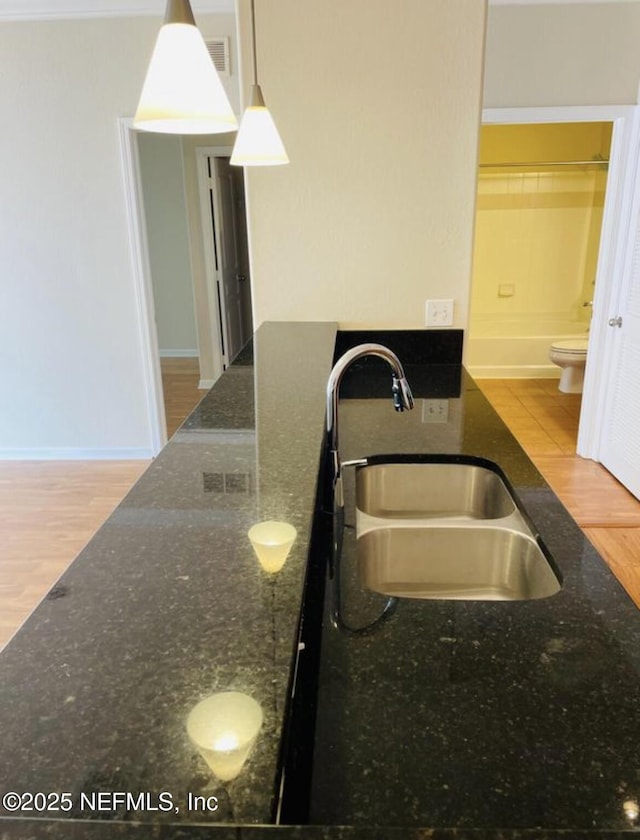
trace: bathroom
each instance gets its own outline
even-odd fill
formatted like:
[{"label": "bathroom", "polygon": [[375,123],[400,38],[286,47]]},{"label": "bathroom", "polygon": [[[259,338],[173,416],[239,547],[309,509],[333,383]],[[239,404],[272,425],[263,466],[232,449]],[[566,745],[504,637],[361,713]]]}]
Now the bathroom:
[{"label": "bathroom", "polygon": [[[558,378],[560,390],[581,393],[597,266],[612,132],[611,122],[483,125],[481,130],[472,289],[466,363],[472,375],[481,378]],[[552,344],[554,361],[550,358]]]}]

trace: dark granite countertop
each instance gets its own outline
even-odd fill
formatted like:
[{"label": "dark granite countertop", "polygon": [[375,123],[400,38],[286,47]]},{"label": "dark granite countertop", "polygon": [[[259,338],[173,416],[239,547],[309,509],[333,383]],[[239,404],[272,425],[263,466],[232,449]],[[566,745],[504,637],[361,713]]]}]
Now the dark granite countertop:
[{"label": "dark granite countertop", "polygon": [[[253,363],[230,367],[0,655],[0,785],[4,791],[71,792],[75,808],[65,818],[134,819],[123,807],[99,815],[79,808],[79,794],[103,791],[149,792],[155,802],[160,792],[170,791],[180,812],[145,812],[142,819],[156,822],[273,823],[283,717],[291,680],[324,425],[324,391],[336,334],[334,324],[264,324],[253,341]],[[185,728],[188,712],[205,696],[225,689],[247,693],[260,703],[265,718],[258,740],[242,775],[226,785],[217,782],[190,743]],[[261,570],[246,533],[252,524],[273,518],[294,524],[299,535],[277,580]],[[219,797],[220,808],[215,813],[193,813],[185,808],[187,793]],[[0,838],[8,837],[9,824],[0,821]]]},{"label": "dark granite countertop", "polygon": [[[298,631],[324,417],[324,389],[333,354],[335,326],[327,324],[265,324],[254,338],[254,363],[230,367],[0,656],[0,787],[5,791],[70,791],[76,804],[79,794],[100,791],[171,792],[180,812],[82,812],[76,807],[62,818],[21,819],[0,808],[0,839],[141,837],[173,840],[202,837],[299,840],[469,838],[618,837],[634,828],[622,805],[640,797],[640,774],[635,749],[640,733],[640,614],[469,378],[460,398],[447,397],[448,422],[433,423],[428,404],[396,417],[388,399],[345,399],[341,406],[341,443],[344,457],[394,452],[463,452],[495,460],[501,465],[563,574],[563,592],[538,604],[433,606],[437,625],[426,629],[422,615],[412,637],[390,653],[399,669],[384,676],[389,663],[373,647],[386,639],[372,636],[359,665],[348,651],[348,680],[330,672],[322,684],[336,717],[319,717],[319,733],[329,725],[348,733],[329,788],[326,771],[318,770],[317,791],[334,797],[337,780],[345,794],[315,809],[317,822],[334,823],[342,809],[365,808],[346,825],[273,826],[283,722]],[[260,702],[266,720],[242,775],[228,784],[217,783],[191,745],[184,730],[187,713],[203,696],[226,688],[246,692]],[[446,767],[447,742],[438,726],[400,749],[394,734],[423,646],[435,652],[437,668],[422,701],[435,703],[434,720],[460,724],[450,744],[455,766]],[[299,535],[284,569],[274,578],[261,572],[245,534],[251,523],[272,517],[294,523]],[[408,810],[405,828],[383,817],[393,796],[413,795],[393,787],[395,761],[412,763],[411,786],[423,779],[434,791],[433,821],[425,827],[412,799],[393,807]],[[369,738],[363,762],[378,787],[378,802],[361,782],[363,722],[368,717],[383,741]],[[220,807],[216,813],[189,813],[184,806],[187,793],[218,796]],[[540,716],[539,750],[523,735],[522,720]],[[526,802],[506,806],[512,779]],[[493,803],[499,806],[500,824],[488,818]],[[465,738],[469,744],[466,764],[461,768]],[[499,768],[499,784],[485,778]],[[568,789],[553,788],[560,778]]]},{"label": "dark granite countertop", "polygon": [[[328,581],[323,629],[310,820],[337,824],[482,829],[626,830],[635,825],[624,803],[640,802],[640,612],[487,403],[472,379],[466,376],[461,397],[446,400],[447,422],[435,422],[430,403],[417,400],[415,411],[395,416],[388,400],[348,399],[342,403],[340,421],[341,445],[344,460],[391,453],[446,453],[478,456],[500,464],[560,572],[562,590],[551,597],[525,601],[461,601],[401,599],[394,613],[371,634],[358,636],[333,627],[328,615],[336,597]],[[354,528],[345,529],[340,596],[342,619],[351,628],[367,626],[381,614],[387,597],[369,592],[358,579]],[[354,525],[354,470],[345,470],[346,523]]]}]

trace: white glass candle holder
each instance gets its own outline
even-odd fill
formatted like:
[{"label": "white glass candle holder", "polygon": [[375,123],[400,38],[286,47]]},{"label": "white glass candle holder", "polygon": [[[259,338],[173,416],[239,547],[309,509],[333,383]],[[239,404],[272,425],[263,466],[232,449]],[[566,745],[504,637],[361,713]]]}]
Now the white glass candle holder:
[{"label": "white glass candle holder", "polygon": [[296,529],[288,523],[270,520],[256,524],[249,529],[248,535],[261,566],[268,573],[276,573],[281,570],[297,535]]},{"label": "white glass candle holder", "polygon": [[229,691],[218,693],[205,698],[192,709],[187,720],[187,730],[189,737],[217,778],[223,781],[231,781],[239,775],[249,755],[263,722],[263,713],[260,704],[248,695],[238,692]]}]

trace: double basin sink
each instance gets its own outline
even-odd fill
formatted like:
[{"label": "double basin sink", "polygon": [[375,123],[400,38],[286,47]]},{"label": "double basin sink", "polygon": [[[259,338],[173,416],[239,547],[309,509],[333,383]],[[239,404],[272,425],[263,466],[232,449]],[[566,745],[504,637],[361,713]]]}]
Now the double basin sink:
[{"label": "double basin sink", "polygon": [[356,471],[356,526],[359,573],[361,583],[371,590],[392,597],[430,599],[500,600],[524,600],[548,597],[560,591],[561,583],[547,555],[520,510],[497,465],[483,459],[420,461],[371,459]]}]

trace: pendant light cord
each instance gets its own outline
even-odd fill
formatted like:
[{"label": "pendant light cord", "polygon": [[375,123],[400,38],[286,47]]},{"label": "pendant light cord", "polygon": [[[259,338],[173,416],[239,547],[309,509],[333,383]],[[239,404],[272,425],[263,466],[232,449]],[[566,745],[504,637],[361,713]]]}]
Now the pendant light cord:
[{"label": "pendant light cord", "polygon": [[255,7],[254,0],[251,0],[251,14],[252,36],[253,56],[254,86],[258,86],[257,57],[256,35],[255,16]]}]

